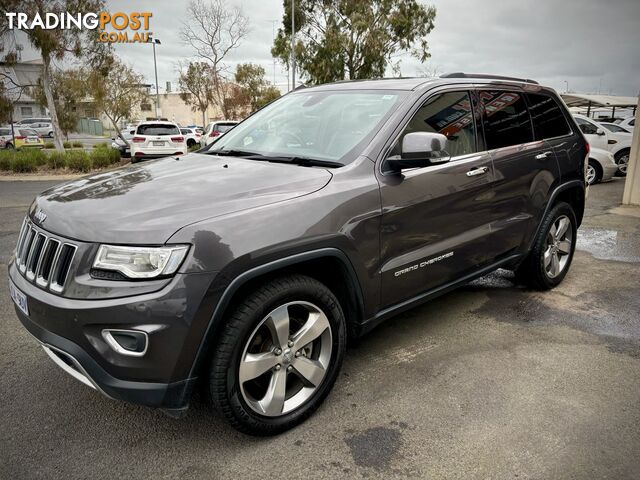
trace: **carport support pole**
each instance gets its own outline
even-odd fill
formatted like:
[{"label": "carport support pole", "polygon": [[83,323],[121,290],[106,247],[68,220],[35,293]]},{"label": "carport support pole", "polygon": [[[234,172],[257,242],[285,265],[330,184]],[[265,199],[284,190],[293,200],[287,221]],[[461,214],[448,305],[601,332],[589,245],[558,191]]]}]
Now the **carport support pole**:
[{"label": "carport support pole", "polygon": [[588,106],[587,113],[587,117],[590,117],[591,105],[591,101],[589,101]]},{"label": "carport support pole", "polygon": [[613,122],[615,117],[615,113],[616,107],[614,106],[613,105],[612,110],[611,121]]},{"label": "carport support pole", "polygon": [[[640,205],[640,128],[636,127],[633,131],[632,141],[625,185],[622,203],[626,205]],[[635,120],[637,125],[640,121],[640,109],[636,108],[640,105],[640,95],[635,110]]]}]

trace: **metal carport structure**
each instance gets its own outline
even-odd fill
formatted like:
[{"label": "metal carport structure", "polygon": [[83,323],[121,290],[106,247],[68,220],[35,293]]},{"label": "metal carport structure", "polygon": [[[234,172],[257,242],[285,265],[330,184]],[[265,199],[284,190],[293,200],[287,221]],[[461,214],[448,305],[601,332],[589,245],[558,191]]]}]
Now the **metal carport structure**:
[{"label": "metal carport structure", "polygon": [[588,94],[565,93],[560,96],[568,107],[587,107],[587,116],[590,116],[592,106],[593,107],[610,107],[612,110],[611,118],[615,117],[615,108],[633,108],[633,115],[635,116],[638,99],[637,97],[631,97],[610,95]]}]

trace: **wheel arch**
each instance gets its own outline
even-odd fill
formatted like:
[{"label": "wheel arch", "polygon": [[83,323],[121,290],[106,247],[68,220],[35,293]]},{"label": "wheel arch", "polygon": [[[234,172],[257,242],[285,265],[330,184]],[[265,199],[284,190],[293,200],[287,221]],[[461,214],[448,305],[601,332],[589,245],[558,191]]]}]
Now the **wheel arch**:
[{"label": "wheel arch", "polygon": [[224,326],[224,316],[234,309],[247,294],[259,285],[277,276],[297,273],[309,276],[323,283],[336,295],[344,311],[349,339],[357,337],[358,327],[364,317],[364,303],[362,291],[356,272],[347,256],[342,250],[335,248],[323,248],[289,256],[251,268],[234,278],[225,289],[218,301],[201,342],[192,367],[190,377],[198,376],[211,357],[219,329]]}]

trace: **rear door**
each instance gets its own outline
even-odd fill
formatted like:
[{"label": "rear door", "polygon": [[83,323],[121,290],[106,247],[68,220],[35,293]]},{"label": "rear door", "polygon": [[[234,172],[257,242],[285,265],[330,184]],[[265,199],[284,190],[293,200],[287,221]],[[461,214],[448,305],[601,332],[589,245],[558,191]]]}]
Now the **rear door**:
[{"label": "rear door", "polygon": [[531,228],[537,221],[539,208],[546,203],[549,191],[559,178],[559,170],[554,151],[544,139],[534,139],[533,126],[525,97],[522,92],[515,90],[486,89],[477,91],[482,107],[482,121],[486,145],[492,157],[495,171],[492,187],[492,228],[496,248],[504,255],[511,253],[518,253],[521,247],[530,234]]},{"label": "rear door", "polygon": [[399,155],[402,139],[407,133],[419,131],[444,133],[448,140],[446,149],[451,156],[451,161],[447,163],[386,174],[378,171],[382,204],[381,245],[381,302],[383,308],[415,296],[421,293],[457,279],[491,259],[490,218],[492,205],[490,186],[494,177],[489,155],[478,147],[477,119],[467,90],[434,93],[419,107],[404,126],[386,157]]}]

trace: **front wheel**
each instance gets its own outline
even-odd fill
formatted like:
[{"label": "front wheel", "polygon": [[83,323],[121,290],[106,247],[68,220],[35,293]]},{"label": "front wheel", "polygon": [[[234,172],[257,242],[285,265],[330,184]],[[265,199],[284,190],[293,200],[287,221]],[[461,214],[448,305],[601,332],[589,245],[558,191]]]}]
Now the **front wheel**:
[{"label": "front wheel", "polygon": [[560,202],[545,216],[535,240],[531,252],[516,271],[516,279],[539,290],[547,290],[553,288],[562,282],[568,271],[572,261],[577,237],[577,224],[574,211],[570,205],[564,202]]},{"label": "front wheel", "polygon": [[627,169],[630,155],[630,149],[624,149],[616,153],[615,157],[615,161],[618,166],[618,169],[615,176],[626,177],[627,173]]},{"label": "front wheel", "polygon": [[592,185],[600,182],[602,178],[602,169],[597,162],[593,160],[589,160],[587,168],[587,173],[586,178],[588,185]]},{"label": "front wheel", "polygon": [[346,347],[346,326],[341,306],[331,291],[322,283],[304,275],[291,275],[269,281],[247,296],[239,305],[222,330],[211,362],[209,390],[211,401],[233,426],[243,432],[254,435],[274,435],[294,427],[310,416],[320,405],[331,389],[338,375]]}]

